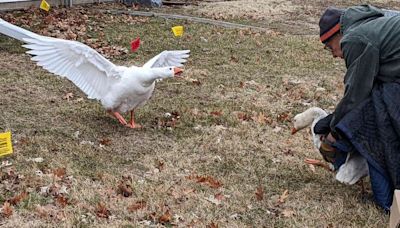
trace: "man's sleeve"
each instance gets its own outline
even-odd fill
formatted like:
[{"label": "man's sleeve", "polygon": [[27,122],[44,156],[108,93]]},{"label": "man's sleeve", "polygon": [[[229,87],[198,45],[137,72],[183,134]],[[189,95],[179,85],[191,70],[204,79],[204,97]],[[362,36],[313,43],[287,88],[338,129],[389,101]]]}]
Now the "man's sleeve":
[{"label": "man's sleeve", "polygon": [[330,126],[333,133],[335,133],[334,128],[339,121],[350,111],[368,97],[373,87],[374,80],[379,72],[379,49],[375,47],[368,41],[360,37],[346,37],[341,44],[342,49],[347,69],[344,79],[345,90],[343,98],[336,107]]}]

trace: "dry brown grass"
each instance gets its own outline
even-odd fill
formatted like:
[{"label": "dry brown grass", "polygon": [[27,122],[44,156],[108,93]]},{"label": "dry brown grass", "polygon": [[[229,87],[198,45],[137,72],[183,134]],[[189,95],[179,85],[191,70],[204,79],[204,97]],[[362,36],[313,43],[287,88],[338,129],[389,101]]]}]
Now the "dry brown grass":
[{"label": "dry brown grass", "polygon": [[[140,36],[143,43],[138,53],[113,59],[117,64],[140,64],[164,49],[190,49],[192,54],[185,68],[185,80],[165,80],[158,84],[154,95],[149,104],[137,111],[137,120],[146,127],[141,130],[132,130],[121,126],[114,120],[107,116],[98,102],[84,99],[84,95],[70,82],[56,77],[35,66],[15,41],[0,37],[0,81],[1,95],[0,130],[11,129],[13,136],[15,153],[7,159],[13,163],[13,167],[0,170],[0,201],[1,205],[27,191],[28,195],[11,207],[13,214],[6,218],[4,211],[0,218],[0,224],[6,227],[52,227],[60,225],[67,227],[110,227],[185,226],[202,227],[216,225],[223,227],[384,227],[389,220],[370,199],[365,200],[361,195],[358,186],[345,186],[334,180],[333,175],[319,169],[314,172],[302,162],[307,157],[319,158],[319,154],[313,149],[309,134],[305,131],[295,136],[290,135],[291,117],[311,105],[332,109],[342,94],[341,80],[345,69],[342,61],[330,59],[329,53],[323,51],[316,35],[300,36],[289,33],[260,33],[243,30],[231,30],[181,21],[164,20],[153,18],[137,26],[107,23],[104,27],[105,38],[115,45],[128,46],[130,39]],[[170,26],[184,24],[186,31],[184,38],[176,39],[171,35]],[[175,125],[163,115],[168,112],[180,116]],[[75,96],[68,101],[62,97],[72,92]],[[309,3],[309,9],[324,7]],[[36,162],[31,159],[42,157],[44,162]]]}]

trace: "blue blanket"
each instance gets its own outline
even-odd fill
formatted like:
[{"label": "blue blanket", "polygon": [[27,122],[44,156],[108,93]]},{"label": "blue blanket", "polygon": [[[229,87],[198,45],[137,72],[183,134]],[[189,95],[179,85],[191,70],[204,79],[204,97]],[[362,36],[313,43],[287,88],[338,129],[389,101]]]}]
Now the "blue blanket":
[{"label": "blue blanket", "polygon": [[336,129],[344,138],[337,143],[342,145],[341,151],[347,144],[347,153],[355,149],[367,159],[368,163],[372,189],[376,202],[385,209],[389,210],[392,203],[392,197],[394,189],[400,189],[400,84],[393,82],[391,83],[377,83],[374,87],[369,98],[363,102],[355,109],[350,112],[336,125]]}]

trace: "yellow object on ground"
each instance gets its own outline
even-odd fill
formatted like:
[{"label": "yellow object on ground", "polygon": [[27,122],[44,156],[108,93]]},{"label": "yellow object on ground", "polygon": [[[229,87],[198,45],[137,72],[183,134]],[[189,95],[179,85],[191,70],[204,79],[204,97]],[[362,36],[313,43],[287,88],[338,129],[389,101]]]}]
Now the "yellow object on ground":
[{"label": "yellow object on ground", "polygon": [[11,154],[13,152],[12,148],[11,137],[11,133],[9,130],[8,132],[2,133],[0,133],[0,156],[5,156],[3,155]]},{"label": "yellow object on ground", "polygon": [[172,30],[175,37],[179,37],[183,35],[183,26],[175,26],[171,28],[173,29]]},{"label": "yellow object on ground", "polygon": [[40,9],[42,9],[46,11],[49,11],[50,7],[50,4],[44,0],[42,0],[40,5]]}]

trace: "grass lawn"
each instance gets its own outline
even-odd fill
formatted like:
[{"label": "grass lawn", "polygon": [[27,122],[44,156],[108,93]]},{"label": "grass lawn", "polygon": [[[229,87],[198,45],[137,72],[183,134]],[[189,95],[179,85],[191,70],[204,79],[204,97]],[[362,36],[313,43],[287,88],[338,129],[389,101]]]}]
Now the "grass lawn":
[{"label": "grass lawn", "polygon": [[[190,49],[191,55],[185,67],[184,79],[171,79],[158,82],[152,99],[136,112],[136,120],[145,127],[139,130],[133,130],[123,126],[107,115],[99,102],[89,99],[72,83],[47,72],[34,64],[18,42],[0,35],[0,132],[12,130],[14,154],[0,159],[10,161],[14,165],[0,169],[0,224],[6,227],[161,227],[365,227],[383,227],[388,225],[388,217],[373,203],[368,181],[368,196],[362,196],[359,185],[347,186],[335,181],[333,174],[318,168],[312,169],[302,161],[306,158],[321,158],[313,147],[310,132],[304,131],[291,136],[291,117],[313,105],[332,111],[343,93],[342,80],[345,69],[343,61],[333,59],[320,43],[317,30],[311,26],[305,33],[301,28],[303,20],[316,21],[320,12],[329,2],[306,1],[301,8],[308,11],[307,18],[289,12],[286,20],[226,18],[231,21],[262,26],[274,25],[272,30],[266,32],[230,29],[186,21],[103,14],[98,14],[97,8],[123,7],[116,5],[98,5],[51,11],[52,18],[36,10],[0,14],[3,19],[15,19],[15,23],[39,33],[60,37],[72,31],[79,40],[91,44],[118,65],[140,65],[163,50]],[[130,41],[138,36],[143,40],[141,46],[135,54],[128,52]],[[176,25],[184,25],[185,35],[176,39],[169,28]],[[193,8],[185,8],[182,12],[205,16]],[[377,1],[380,6],[391,6],[397,3]],[[163,8],[163,12],[177,12],[177,9]],[[62,28],[63,24],[69,24],[70,28]],[[340,5],[350,5],[344,1]]]}]

